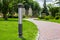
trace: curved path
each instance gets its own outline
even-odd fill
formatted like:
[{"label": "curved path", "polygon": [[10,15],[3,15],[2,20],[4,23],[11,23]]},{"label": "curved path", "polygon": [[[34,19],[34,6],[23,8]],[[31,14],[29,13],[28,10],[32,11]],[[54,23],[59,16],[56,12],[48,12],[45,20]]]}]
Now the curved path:
[{"label": "curved path", "polygon": [[39,36],[39,40],[60,40],[60,24],[52,22],[41,21],[35,20],[32,18],[28,19],[28,20],[36,24],[38,28],[40,33]]}]

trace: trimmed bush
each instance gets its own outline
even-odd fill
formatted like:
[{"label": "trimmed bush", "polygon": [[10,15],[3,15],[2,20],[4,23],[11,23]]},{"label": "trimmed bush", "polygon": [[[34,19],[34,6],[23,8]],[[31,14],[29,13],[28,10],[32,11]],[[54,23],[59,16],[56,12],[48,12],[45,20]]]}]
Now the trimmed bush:
[{"label": "trimmed bush", "polygon": [[56,13],[55,17],[56,16],[60,16],[60,13]]},{"label": "trimmed bush", "polygon": [[60,17],[58,16],[56,16],[55,18],[57,21]]},{"label": "trimmed bush", "polygon": [[60,17],[60,13],[56,13],[55,17],[56,15],[55,19],[58,20]]},{"label": "trimmed bush", "polygon": [[51,17],[52,16],[45,16],[45,20],[49,20]]},{"label": "trimmed bush", "polygon": [[44,17],[37,17],[40,19],[44,19]]},{"label": "trimmed bush", "polygon": [[56,13],[60,12],[59,11],[59,7],[53,7],[49,8],[50,11],[52,16],[55,17]]},{"label": "trimmed bush", "polygon": [[27,17],[25,16],[27,15],[23,15],[23,18]]}]

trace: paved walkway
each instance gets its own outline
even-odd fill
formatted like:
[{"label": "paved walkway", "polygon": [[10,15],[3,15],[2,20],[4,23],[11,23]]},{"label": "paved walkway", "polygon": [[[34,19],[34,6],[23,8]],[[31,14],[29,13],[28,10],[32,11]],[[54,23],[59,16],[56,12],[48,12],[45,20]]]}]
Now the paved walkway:
[{"label": "paved walkway", "polygon": [[34,20],[32,17],[31,19],[27,19],[30,21],[36,24],[38,28],[40,33],[39,36],[39,40],[60,40],[60,24],[51,22],[42,21]]}]

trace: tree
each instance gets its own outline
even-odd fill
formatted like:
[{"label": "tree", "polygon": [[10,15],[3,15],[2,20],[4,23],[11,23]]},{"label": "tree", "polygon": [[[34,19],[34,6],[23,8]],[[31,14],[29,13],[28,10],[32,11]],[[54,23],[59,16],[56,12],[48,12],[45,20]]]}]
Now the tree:
[{"label": "tree", "polygon": [[16,12],[18,12],[18,8],[17,3],[18,5],[18,0],[9,0],[8,10],[10,17],[13,17],[13,14]]},{"label": "tree", "polygon": [[25,13],[28,17],[29,6],[30,7],[28,3],[25,3],[24,6],[26,11],[25,12]]},{"label": "tree", "polygon": [[[9,14],[11,14],[11,17],[14,12],[18,12],[18,8],[17,4],[19,3],[23,3],[25,8],[26,12],[25,12],[28,17],[29,6],[30,7],[31,7],[34,12],[37,13],[39,13],[40,9],[40,7],[38,3],[33,1],[34,0],[1,0],[3,1],[0,0],[0,12],[2,9],[3,17],[6,21],[8,19],[7,15],[9,11]],[[34,3],[33,4],[33,2],[34,2]],[[35,12],[35,11],[36,11],[37,12]]]},{"label": "tree", "polygon": [[[59,4],[59,7],[60,7],[60,0],[55,0],[57,1],[56,4]],[[60,8],[59,8],[59,12],[60,12]]]},{"label": "tree", "polygon": [[8,17],[7,18],[8,8],[8,4],[9,6],[8,0],[3,0],[3,2],[2,6],[3,4],[2,9],[3,17],[6,21]]},{"label": "tree", "polygon": [[59,7],[54,7],[54,5],[52,4],[48,4],[47,7],[49,8],[49,12],[51,12],[51,16],[54,17],[55,17],[56,13],[60,12],[59,11]]},{"label": "tree", "polygon": [[13,14],[18,11],[15,11],[19,8],[17,7],[18,1],[16,0],[10,0],[9,3],[9,13],[12,18],[13,16]]},{"label": "tree", "polygon": [[33,15],[31,16],[38,16],[40,12],[41,9],[38,2],[34,1],[31,3],[31,7],[33,11]]},{"label": "tree", "polygon": [[53,7],[49,9],[51,13],[52,16],[55,17],[56,13],[60,12],[59,11],[59,7]]},{"label": "tree", "polygon": [[57,2],[60,6],[60,0],[56,0],[57,1],[56,4]]},{"label": "tree", "polygon": [[0,12],[2,12],[2,1],[0,0]]},{"label": "tree", "polygon": [[31,6],[31,2],[34,0],[24,0],[24,2],[23,2],[26,12],[25,13],[27,17],[28,15],[29,7]]},{"label": "tree", "polygon": [[48,4],[47,6],[49,9],[55,6],[52,4]]}]

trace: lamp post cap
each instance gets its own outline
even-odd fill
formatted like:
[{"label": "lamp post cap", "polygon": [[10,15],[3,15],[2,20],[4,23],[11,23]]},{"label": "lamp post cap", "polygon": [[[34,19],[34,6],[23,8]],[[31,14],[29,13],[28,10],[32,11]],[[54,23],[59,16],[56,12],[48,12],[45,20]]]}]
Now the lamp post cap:
[{"label": "lamp post cap", "polygon": [[23,4],[22,3],[18,3],[18,7],[23,8]]},{"label": "lamp post cap", "polygon": [[24,5],[22,3],[18,3],[18,5]]}]

